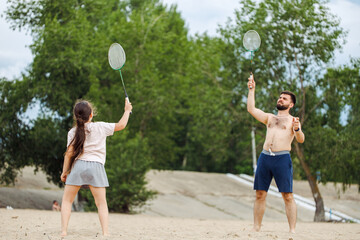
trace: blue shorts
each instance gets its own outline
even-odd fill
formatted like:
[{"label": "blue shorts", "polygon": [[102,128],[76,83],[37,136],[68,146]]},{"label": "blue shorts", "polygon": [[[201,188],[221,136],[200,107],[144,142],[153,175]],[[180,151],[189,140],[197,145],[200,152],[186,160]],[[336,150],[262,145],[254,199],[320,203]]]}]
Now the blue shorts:
[{"label": "blue shorts", "polygon": [[293,184],[293,170],[292,163],[290,155],[288,151],[279,152],[275,152],[275,156],[271,156],[268,151],[263,151],[260,155],[258,161],[255,176],[254,186],[254,190],[261,190],[268,191],[270,185],[273,177],[275,178],[276,184],[280,192],[293,192],[292,186]]}]

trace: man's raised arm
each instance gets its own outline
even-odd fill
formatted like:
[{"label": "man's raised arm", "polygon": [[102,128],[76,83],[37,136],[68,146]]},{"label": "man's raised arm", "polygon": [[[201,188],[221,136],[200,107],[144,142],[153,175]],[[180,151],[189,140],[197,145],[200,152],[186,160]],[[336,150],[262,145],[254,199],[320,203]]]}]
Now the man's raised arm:
[{"label": "man's raised arm", "polygon": [[248,111],[254,118],[263,123],[266,125],[268,120],[268,114],[259,109],[255,107],[255,82],[253,78],[253,75],[251,75],[250,79],[249,77],[248,86],[249,90],[247,102],[247,109]]}]

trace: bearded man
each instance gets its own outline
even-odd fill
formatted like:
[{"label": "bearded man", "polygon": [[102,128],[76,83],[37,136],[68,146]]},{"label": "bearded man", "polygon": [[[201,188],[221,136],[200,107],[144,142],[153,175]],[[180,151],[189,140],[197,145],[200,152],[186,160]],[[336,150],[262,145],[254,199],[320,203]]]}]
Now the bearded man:
[{"label": "bearded man", "polygon": [[248,82],[248,86],[249,90],[247,104],[247,110],[253,117],[267,126],[267,130],[265,142],[263,146],[263,150],[258,160],[254,184],[254,190],[256,190],[256,199],[254,205],[254,231],[260,231],[262,221],[265,210],[267,192],[273,177],[285,203],[285,208],[290,230],[290,232],[295,233],[297,211],[292,189],[293,183],[293,169],[290,155],[291,145],[294,137],[298,143],[303,143],[305,139],[304,133],[302,131],[300,122],[298,117],[294,117],[288,112],[293,108],[296,103],[296,97],[291,91],[282,91],[277,102],[277,106],[278,111],[277,115],[266,113],[255,107],[255,82],[252,74]]}]

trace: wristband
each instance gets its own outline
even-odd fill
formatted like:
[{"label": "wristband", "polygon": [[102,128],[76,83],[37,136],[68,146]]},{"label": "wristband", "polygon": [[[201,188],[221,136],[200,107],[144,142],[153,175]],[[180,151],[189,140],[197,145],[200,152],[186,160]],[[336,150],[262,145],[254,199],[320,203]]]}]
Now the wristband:
[{"label": "wristband", "polygon": [[297,132],[301,129],[299,127],[297,130],[293,130]]}]

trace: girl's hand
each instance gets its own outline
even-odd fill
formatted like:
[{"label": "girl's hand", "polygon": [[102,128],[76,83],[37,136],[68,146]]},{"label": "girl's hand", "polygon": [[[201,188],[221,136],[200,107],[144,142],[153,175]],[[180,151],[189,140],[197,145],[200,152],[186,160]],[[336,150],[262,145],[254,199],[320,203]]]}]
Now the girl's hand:
[{"label": "girl's hand", "polygon": [[61,177],[60,177],[62,182],[66,182],[66,180],[68,173],[64,173],[64,171],[61,175]]},{"label": "girl's hand", "polygon": [[125,99],[125,111],[127,111],[132,112],[132,104],[127,100],[129,99]]}]

